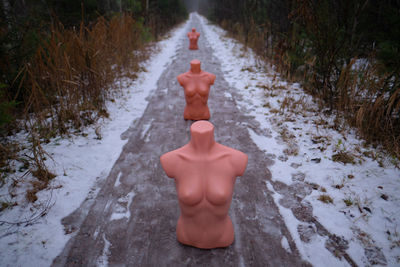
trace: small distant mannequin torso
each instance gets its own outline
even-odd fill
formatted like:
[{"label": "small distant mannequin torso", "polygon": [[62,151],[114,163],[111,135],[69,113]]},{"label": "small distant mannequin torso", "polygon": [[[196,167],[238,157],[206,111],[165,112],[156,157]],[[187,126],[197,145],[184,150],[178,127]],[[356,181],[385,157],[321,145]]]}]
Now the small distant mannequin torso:
[{"label": "small distant mannequin torso", "polygon": [[194,60],[190,61],[191,67],[190,71],[179,75],[177,79],[179,83],[184,89],[186,104],[184,111],[184,120],[207,120],[210,118],[210,114],[209,109],[207,104],[210,88],[210,86],[214,84],[216,77],[215,75],[201,70],[201,62],[198,60]]},{"label": "small distant mannequin torso", "polygon": [[236,176],[242,176],[246,168],[248,158],[246,154],[234,149],[222,145],[214,141],[214,126],[206,121],[199,121],[192,124],[191,129],[191,139],[189,143],[178,149],[162,155],[160,159],[162,166],[168,177],[174,178],[181,212],[176,229],[178,241],[184,244],[205,249],[230,246],[234,239],[234,228],[228,213],[233,193]]},{"label": "small distant mannequin torso", "polygon": [[187,35],[189,39],[189,49],[192,50],[198,50],[198,40],[200,36],[200,33],[196,32],[196,29],[194,28],[192,28],[192,31],[187,34]]}]

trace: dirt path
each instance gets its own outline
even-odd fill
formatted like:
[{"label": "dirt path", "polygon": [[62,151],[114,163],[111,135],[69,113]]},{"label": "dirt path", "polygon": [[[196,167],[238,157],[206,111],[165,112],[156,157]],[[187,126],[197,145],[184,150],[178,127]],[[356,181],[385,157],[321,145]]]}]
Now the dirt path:
[{"label": "dirt path", "polygon": [[[265,185],[266,180],[272,181],[267,167],[274,163],[252,141],[246,128],[251,128],[260,135],[258,123],[238,109],[235,101],[238,97],[233,88],[229,88],[211,47],[203,36],[199,38],[199,51],[188,51],[186,38],[181,39],[184,44],[158,81],[158,88],[150,97],[149,104],[142,118],[123,134],[128,141],[105,182],[101,184],[101,188],[95,199],[87,199],[78,210],[63,220],[66,229],[73,235],[61,254],[53,262],[54,266],[155,266],[309,266],[301,258],[269,191]],[[176,75],[188,71],[190,59],[200,59],[203,70],[216,74],[216,83],[211,89],[209,103],[211,114],[211,121],[215,126],[216,141],[247,153],[250,159],[245,175],[237,180],[230,213],[235,229],[235,241],[233,245],[224,249],[202,250],[181,245],[176,241],[175,228],[179,212],[178,204],[173,180],[167,178],[162,169],[159,160],[160,155],[186,144],[189,140],[189,129],[191,122],[183,120],[184,97],[182,89],[176,81]],[[195,26],[200,33],[204,32],[199,20],[194,16],[186,31]]]}]

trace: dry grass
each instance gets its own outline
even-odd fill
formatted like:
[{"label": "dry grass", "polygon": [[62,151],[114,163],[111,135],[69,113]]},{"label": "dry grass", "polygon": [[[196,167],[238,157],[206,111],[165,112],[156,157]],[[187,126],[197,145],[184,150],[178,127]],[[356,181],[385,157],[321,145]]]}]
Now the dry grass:
[{"label": "dry grass", "polygon": [[16,202],[1,202],[0,207],[0,212],[4,210],[18,205]]},{"label": "dry grass", "polygon": [[318,198],[318,200],[320,200],[322,202],[327,203],[325,204],[333,203],[333,199],[328,195],[326,194],[322,194],[324,195],[320,195]]},{"label": "dry grass", "polygon": [[296,136],[287,129],[285,128],[281,128],[279,133],[281,138],[285,143],[287,147],[283,150],[283,153],[288,156],[297,156],[299,152],[299,148],[296,142]]},{"label": "dry grass", "polygon": [[277,108],[273,108],[269,110],[271,113],[276,114],[281,113],[280,110],[276,109]]},{"label": "dry grass", "polygon": [[[348,122],[355,126],[360,130],[360,134],[369,142],[378,142],[384,145],[386,149],[399,158],[400,156],[400,89],[399,85],[390,74],[380,73],[379,64],[369,64],[361,69],[352,68],[357,60],[353,59],[348,66],[343,68],[339,78],[337,87],[338,93],[337,109],[344,112],[344,115]],[[371,58],[370,62],[375,62]]]},{"label": "dry grass", "polygon": [[343,199],[343,200],[347,207],[354,205],[353,204],[353,202],[351,198],[346,198],[348,199]]},{"label": "dry grass", "polygon": [[11,160],[16,159],[16,151],[18,148],[18,146],[17,145],[12,143],[2,144],[0,142],[0,170],[7,171],[6,169],[10,168],[8,162]]},{"label": "dry grass", "polygon": [[285,96],[285,97],[281,103],[280,104],[280,109],[282,113],[283,111],[283,113],[290,108],[293,104],[294,100],[293,98],[289,96]]},{"label": "dry grass", "polygon": [[0,187],[4,185],[6,180],[7,175],[10,173],[15,173],[16,171],[14,167],[9,163],[11,162],[18,159],[17,154],[19,148],[18,144],[12,143],[13,142],[9,142],[2,144],[0,142]]},{"label": "dry grass", "polygon": [[332,156],[332,160],[335,162],[341,162],[345,164],[351,163],[349,164],[355,164],[355,160],[354,156],[349,153],[344,151],[340,151]]},{"label": "dry grass", "polygon": [[[253,49],[261,58],[274,64],[277,71],[290,80],[301,82],[304,89],[318,99],[321,107],[329,106],[330,111],[337,110],[336,116],[345,118],[346,122],[358,128],[361,137],[371,143],[380,144],[395,157],[400,158],[400,82],[398,74],[388,73],[382,73],[382,69],[373,54],[368,60],[368,64],[364,66],[357,66],[357,59],[355,58],[342,68],[339,74],[334,76],[328,75],[332,79],[331,83],[335,85],[335,89],[321,84],[316,66],[316,56],[311,54],[300,40],[293,40],[289,43],[290,37],[275,36],[267,30],[272,28],[268,21],[265,25],[257,25],[251,20],[248,33],[238,24],[233,24],[228,21],[223,21],[221,25],[235,38]],[[293,60],[300,60],[291,57],[290,52],[294,41],[294,48],[299,46],[307,51],[301,59],[302,65],[298,66]],[[290,101],[286,98],[281,105],[281,111],[287,110]],[[299,103],[292,103],[294,110]]]},{"label": "dry grass", "polygon": [[[41,144],[50,142],[50,139],[60,135],[69,134],[74,129],[79,129],[83,126],[93,124],[99,117],[109,117],[105,106],[106,100],[112,99],[115,94],[120,94],[121,88],[114,86],[114,81],[121,76],[135,78],[139,68],[139,64],[146,56],[142,36],[145,30],[131,15],[126,14],[113,17],[109,21],[101,17],[95,22],[88,26],[81,23],[79,28],[67,29],[58,23],[53,24],[49,35],[42,36],[43,42],[29,62],[25,64],[18,77],[19,87],[16,98],[23,99],[26,122],[25,128],[30,134],[32,158],[29,155],[28,171],[37,178],[38,183],[33,185],[32,189],[27,192],[26,196],[28,200],[33,202],[37,199],[36,193],[46,187],[55,176],[47,168],[45,163],[49,156],[43,149]],[[0,162],[2,166],[6,164],[10,154],[6,147],[0,146]]]},{"label": "dry grass", "polygon": [[36,127],[41,129],[41,136],[43,136],[43,131],[54,132],[50,137],[58,133],[64,134],[70,127],[78,128],[83,125],[92,124],[99,116],[107,116],[104,104],[112,92],[111,84],[118,76],[133,73],[138,70],[138,63],[140,59],[133,51],[141,47],[141,33],[136,27],[136,21],[131,16],[125,15],[108,20],[101,18],[89,28],[82,24],[78,30],[65,29],[59,24],[53,26],[51,36],[44,46],[39,47],[32,61],[26,65],[22,74],[24,78],[21,86],[25,88],[25,114],[35,114]]}]

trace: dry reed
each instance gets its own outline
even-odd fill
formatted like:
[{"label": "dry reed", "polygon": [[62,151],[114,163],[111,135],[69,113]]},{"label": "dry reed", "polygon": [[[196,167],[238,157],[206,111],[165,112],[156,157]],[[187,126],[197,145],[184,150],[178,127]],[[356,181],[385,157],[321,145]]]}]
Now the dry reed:
[{"label": "dry reed", "polygon": [[105,101],[112,90],[112,82],[120,75],[137,71],[139,59],[137,57],[138,53],[132,53],[141,47],[141,32],[137,29],[135,20],[129,15],[112,18],[109,22],[103,18],[99,18],[96,23],[89,28],[82,24],[79,29],[66,29],[60,24],[52,26],[51,34],[44,46],[38,48],[32,61],[26,65],[23,82],[26,89],[25,94],[25,108],[26,114],[35,114],[36,125],[63,134],[70,127],[78,128],[82,125],[92,124],[96,116],[101,116],[105,114]]},{"label": "dry reed", "polygon": [[[301,82],[306,91],[322,100],[330,99],[324,104],[329,104],[331,109],[337,110],[337,116],[343,116],[348,122],[359,130],[360,136],[370,142],[381,145],[394,156],[400,159],[400,83],[392,74],[380,73],[380,67],[373,56],[368,59],[369,63],[361,68],[356,67],[357,59],[355,58],[341,70],[335,81],[336,87],[330,87],[325,84],[319,84],[318,71],[315,65],[316,57],[304,47],[301,40],[282,36],[274,36],[267,30],[271,27],[257,25],[251,21],[249,31],[245,32],[239,24],[233,24],[228,21],[222,21],[221,25],[233,37],[251,48],[262,58],[267,61],[272,61],[277,71],[290,80]],[[296,45],[305,51],[302,65],[298,66],[293,62],[290,52]],[[290,39],[297,43],[289,44]]]},{"label": "dry reed", "polygon": [[121,88],[114,86],[114,81],[121,76],[135,77],[135,73],[139,70],[139,62],[145,58],[143,34],[146,29],[129,14],[124,14],[107,20],[101,17],[89,26],[82,24],[78,28],[66,29],[60,23],[52,25],[50,34],[45,36],[42,44],[20,73],[20,92],[25,104],[26,128],[30,134],[32,158],[29,171],[38,178],[40,186],[33,185],[33,189],[27,192],[27,197],[31,202],[36,200],[36,192],[43,189],[54,176],[47,168],[45,163],[48,156],[41,146],[41,142],[47,142],[55,136],[69,133],[71,129],[78,129],[82,126],[92,124],[100,117],[108,116],[105,104],[106,100],[111,98]]}]

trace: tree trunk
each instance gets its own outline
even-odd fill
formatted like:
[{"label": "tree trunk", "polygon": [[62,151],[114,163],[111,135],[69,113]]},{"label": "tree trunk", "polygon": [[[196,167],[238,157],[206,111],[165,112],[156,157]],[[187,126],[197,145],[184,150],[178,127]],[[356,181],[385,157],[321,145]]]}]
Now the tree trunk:
[{"label": "tree trunk", "polygon": [[8,29],[10,30],[12,26],[12,17],[10,16],[11,12],[11,6],[8,0],[2,0],[2,5],[3,15],[7,24]]}]

